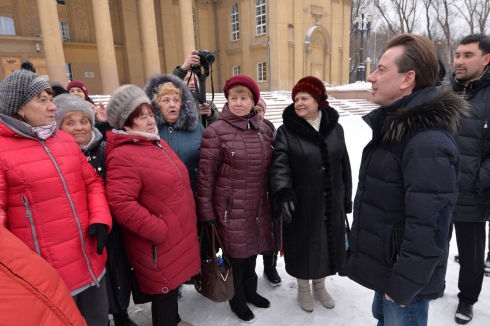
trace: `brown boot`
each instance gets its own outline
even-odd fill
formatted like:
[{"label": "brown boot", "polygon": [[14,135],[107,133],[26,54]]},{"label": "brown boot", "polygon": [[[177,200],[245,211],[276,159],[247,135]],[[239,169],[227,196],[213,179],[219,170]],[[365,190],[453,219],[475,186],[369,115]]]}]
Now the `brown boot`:
[{"label": "brown boot", "polygon": [[334,307],[335,303],[332,297],[330,296],[325,287],[325,278],[323,278],[319,279],[313,280],[313,284],[316,296],[320,300],[324,307],[330,309]]},{"label": "brown boot", "polygon": [[298,285],[298,300],[301,308],[306,311],[311,313],[314,309],[314,305],[312,296],[311,291],[310,283],[309,280],[307,280],[297,279]]}]

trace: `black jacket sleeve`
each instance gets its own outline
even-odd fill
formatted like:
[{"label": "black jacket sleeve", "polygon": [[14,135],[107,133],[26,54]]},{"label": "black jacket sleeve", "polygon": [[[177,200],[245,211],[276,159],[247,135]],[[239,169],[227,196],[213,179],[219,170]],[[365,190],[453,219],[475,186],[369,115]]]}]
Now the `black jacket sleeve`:
[{"label": "black jacket sleeve", "polygon": [[270,173],[271,187],[276,203],[276,207],[280,207],[284,202],[291,201],[296,202],[296,198],[292,189],[292,173],[289,161],[289,148],[287,140],[285,126],[283,125],[278,130],[274,143],[273,158],[269,172]]}]

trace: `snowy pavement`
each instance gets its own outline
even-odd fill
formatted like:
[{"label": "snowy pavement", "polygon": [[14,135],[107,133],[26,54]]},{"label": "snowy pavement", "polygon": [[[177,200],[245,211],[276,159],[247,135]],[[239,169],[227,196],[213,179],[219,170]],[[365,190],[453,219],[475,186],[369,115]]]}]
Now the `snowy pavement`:
[{"label": "snowy pavement", "polygon": [[[282,326],[315,325],[350,326],[377,325],[371,313],[371,306],[373,291],[367,289],[345,277],[333,276],[327,278],[326,285],[327,289],[335,300],[336,306],[332,309],[325,309],[315,297],[315,310],[311,313],[307,313],[300,308],[297,299],[297,285],[295,279],[288,275],[285,271],[283,258],[279,258],[277,270],[282,278],[282,283],[279,287],[271,288],[262,275],[263,270],[262,257],[258,256],[256,272],[259,276],[258,292],[271,301],[271,307],[267,309],[260,309],[250,305],[256,317],[255,325],[265,326],[272,325]],[[192,285],[184,285],[183,292],[183,298],[179,303],[179,312],[182,319],[196,326],[222,326],[243,325],[231,311],[227,303],[215,303],[197,293]],[[457,295],[458,291],[457,284],[459,266],[454,260],[454,256],[457,252],[454,236],[451,244],[446,281],[447,285],[445,293],[443,297],[430,303],[429,316],[429,325],[442,326],[457,325],[454,321],[454,315],[458,302]],[[362,120],[360,115],[348,115],[340,118],[340,122],[345,130],[345,135],[353,172],[353,180],[357,180],[362,149],[370,138],[370,129]],[[474,320],[467,325],[474,326],[484,326],[490,325],[490,277],[485,277],[480,300],[474,307]],[[129,309],[131,317],[141,326],[151,326],[151,315],[150,304],[144,305],[131,305]]]}]

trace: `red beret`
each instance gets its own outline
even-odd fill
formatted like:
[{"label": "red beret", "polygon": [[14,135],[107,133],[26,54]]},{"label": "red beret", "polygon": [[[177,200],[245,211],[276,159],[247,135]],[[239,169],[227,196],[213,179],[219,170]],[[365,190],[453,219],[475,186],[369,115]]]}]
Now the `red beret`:
[{"label": "red beret", "polygon": [[229,92],[232,88],[240,85],[248,88],[252,94],[254,102],[254,106],[257,105],[258,101],[260,97],[260,91],[257,85],[253,79],[245,75],[235,75],[227,80],[223,88],[224,94],[225,92],[225,97],[228,99]]},{"label": "red beret", "polygon": [[329,106],[328,100],[327,102],[328,96],[325,87],[322,81],[315,77],[311,76],[307,76],[299,80],[294,87],[292,91],[292,98],[294,102],[295,97],[298,92],[305,92],[311,95],[317,102],[321,111]]},{"label": "red beret", "polygon": [[89,94],[88,88],[87,88],[85,84],[80,81],[74,80],[75,81],[71,81],[67,86],[67,90],[69,91],[72,87],[77,87],[81,89],[84,92],[85,96],[85,100],[88,98]]}]

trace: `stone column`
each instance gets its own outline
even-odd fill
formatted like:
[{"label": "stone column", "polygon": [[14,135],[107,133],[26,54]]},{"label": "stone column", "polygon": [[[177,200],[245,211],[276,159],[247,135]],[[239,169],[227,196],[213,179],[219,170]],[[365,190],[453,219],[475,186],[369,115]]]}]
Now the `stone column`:
[{"label": "stone column", "polygon": [[182,45],[182,49],[184,58],[186,58],[190,52],[190,51],[194,50],[195,45],[194,40],[194,29],[192,17],[192,4],[191,0],[179,0],[180,25],[181,29],[182,41],[181,39]]},{"label": "stone column", "polygon": [[92,0],[93,15],[96,33],[96,40],[102,84],[103,94],[110,94],[119,86],[119,82],[112,29],[110,12],[108,2],[107,0]]},{"label": "stone column", "polygon": [[140,21],[142,38],[145,73],[145,77],[147,81],[153,75],[161,73],[160,66],[159,53],[157,36],[154,4],[154,0],[139,0]]},{"label": "stone column", "polygon": [[365,61],[366,71],[365,69],[366,80],[365,80],[367,83],[367,79],[371,73],[371,61],[370,57],[367,57]]},{"label": "stone column", "polygon": [[56,2],[51,0],[37,0],[38,6],[40,22],[43,39],[44,50],[46,57],[47,68],[50,81],[54,81],[59,82],[65,86],[66,86],[68,81],[66,69],[66,65],[60,31],[58,14]]}]

